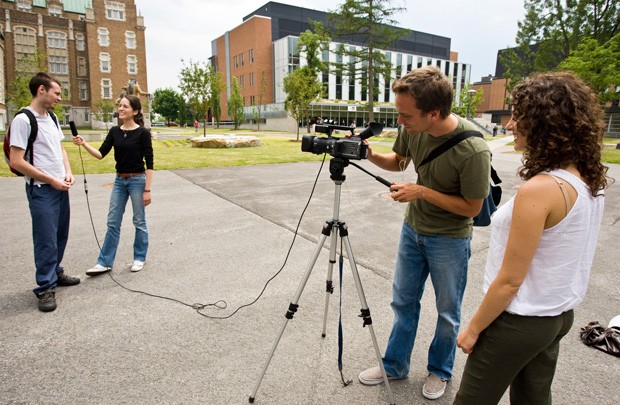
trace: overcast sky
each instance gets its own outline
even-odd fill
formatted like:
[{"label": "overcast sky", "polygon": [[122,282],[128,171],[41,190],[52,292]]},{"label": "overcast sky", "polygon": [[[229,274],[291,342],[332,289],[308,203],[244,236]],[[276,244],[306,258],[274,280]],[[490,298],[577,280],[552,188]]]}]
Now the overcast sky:
[{"label": "overcast sky", "polygon": [[[172,3],[167,1],[135,0],[139,13],[144,16],[146,28],[146,45],[148,69],[148,91],[152,92],[159,88],[169,87],[177,88],[179,73],[182,67],[181,59],[206,62],[211,55],[211,41],[242,23],[243,17],[269,1],[262,0],[176,0]],[[495,72],[497,51],[514,45],[518,22],[524,18],[523,0],[392,0],[392,5],[405,7],[406,11],[395,16],[401,27],[451,38],[451,50],[458,52],[460,62],[472,64],[471,82],[477,82],[482,77]],[[343,0],[281,0],[278,2],[323,11],[334,11]]]}]

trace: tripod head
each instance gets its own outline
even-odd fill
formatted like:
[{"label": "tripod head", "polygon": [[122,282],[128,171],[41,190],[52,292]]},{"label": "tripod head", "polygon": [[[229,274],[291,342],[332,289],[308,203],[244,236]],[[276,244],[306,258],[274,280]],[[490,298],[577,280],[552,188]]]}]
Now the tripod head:
[{"label": "tripod head", "polygon": [[331,176],[329,177],[335,182],[343,182],[346,180],[346,176],[344,174],[344,168],[349,165],[349,160],[345,158],[339,157],[335,157],[330,160],[330,165],[329,167]]}]

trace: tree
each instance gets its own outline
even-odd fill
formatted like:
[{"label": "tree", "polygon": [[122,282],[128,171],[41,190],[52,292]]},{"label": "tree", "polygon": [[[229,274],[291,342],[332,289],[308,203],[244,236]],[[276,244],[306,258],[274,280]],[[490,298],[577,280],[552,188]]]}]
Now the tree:
[{"label": "tree", "polygon": [[374,104],[378,97],[379,89],[379,74],[387,81],[391,80],[392,65],[381,50],[387,48],[405,34],[406,30],[392,27],[397,23],[391,16],[404,10],[404,7],[391,7],[391,0],[345,0],[336,12],[329,12],[328,17],[329,27],[323,27],[320,23],[315,23],[315,30],[336,41],[344,44],[351,43],[353,39],[364,44],[360,47],[341,45],[336,52],[349,58],[349,62],[343,63],[331,63],[336,72],[348,72],[349,80],[353,81],[360,78],[362,87],[362,99],[366,95],[369,117],[369,121],[374,121]]},{"label": "tree", "polygon": [[99,120],[104,122],[106,127],[106,132],[108,129],[108,124],[111,120],[113,118],[113,114],[116,109],[116,105],[109,100],[103,99],[99,99],[94,103],[95,111],[95,115]]},{"label": "tree", "polygon": [[581,78],[597,93],[602,104],[617,98],[617,93],[610,92],[611,85],[620,86],[620,32],[608,41],[600,45],[595,39],[588,38],[581,43],[576,50],[572,51],[569,57],[560,64],[560,68],[572,71]]},{"label": "tree", "polygon": [[262,119],[262,111],[264,107],[263,104],[263,100],[266,89],[267,84],[266,77],[266,73],[264,69],[261,71],[261,75],[260,86],[258,96],[258,104],[252,104],[252,108],[254,119],[257,124],[257,131],[260,131],[260,123]]},{"label": "tree", "polygon": [[287,94],[285,102],[285,108],[297,122],[297,141],[299,141],[299,122],[305,119],[309,128],[310,122],[310,104],[321,96],[322,92],[322,84],[318,82],[314,71],[306,66],[301,68],[296,69],[284,78],[284,89]]},{"label": "tree", "polygon": [[471,86],[472,85],[468,84],[462,88],[459,97],[459,103],[453,102],[452,108],[452,112],[458,115],[467,119],[476,115],[477,108],[484,99],[484,92],[482,88],[474,92],[471,91]]},{"label": "tree", "polygon": [[322,61],[321,56],[323,50],[328,49],[330,39],[324,30],[314,34],[311,30],[307,30],[300,34],[298,41],[298,49],[300,53],[303,53],[306,59],[306,65],[317,74],[328,70],[328,65]]},{"label": "tree", "polygon": [[[29,83],[32,77],[38,72],[48,72],[46,64],[46,54],[37,51],[33,54],[23,57],[16,61],[15,78],[8,85],[7,100],[10,110],[16,112],[22,108],[30,105],[33,98],[29,88]],[[60,103],[56,105],[58,109],[62,109]]]},{"label": "tree", "polygon": [[517,48],[506,52],[501,61],[507,71],[504,77],[509,79],[509,90],[518,81],[534,72],[542,72],[554,69],[574,51],[585,38],[590,38],[600,45],[604,44],[620,31],[620,2],[616,0],[524,0],[524,6],[526,13],[524,20],[518,23],[518,32],[516,38]]},{"label": "tree", "polygon": [[244,101],[239,86],[237,77],[233,77],[232,82],[232,86],[231,93],[230,97],[228,101],[228,114],[232,119],[234,123],[234,130],[238,129],[241,123],[245,122]]},{"label": "tree", "polygon": [[221,119],[221,114],[222,112],[220,102],[221,104],[221,92],[225,89],[225,85],[220,72],[211,71],[211,76],[210,97],[211,111],[213,118],[216,122],[216,126],[219,130],[219,126]]},{"label": "tree", "polygon": [[154,112],[163,116],[168,123],[172,120],[174,121],[178,119],[179,113],[184,106],[182,97],[176,90],[169,88],[165,88],[163,89],[157,89],[153,94],[152,108]]},{"label": "tree", "polygon": [[182,60],[184,66],[180,74],[180,82],[179,87],[188,105],[196,115],[196,119],[201,118],[204,124],[203,129],[203,135],[206,136],[207,111],[210,105],[210,99],[211,91],[210,87],[212,74],[212,68],[205,63],[195,62],[190,60],[188,65]]}]

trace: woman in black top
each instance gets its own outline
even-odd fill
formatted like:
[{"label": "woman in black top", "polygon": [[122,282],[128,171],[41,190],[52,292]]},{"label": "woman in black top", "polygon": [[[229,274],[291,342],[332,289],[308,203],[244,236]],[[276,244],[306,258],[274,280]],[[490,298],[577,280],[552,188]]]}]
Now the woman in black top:
[{"label": "woman in black top", "polygon": [[135,227],[134,250],[134,261],[130,271],[139,271],[143,268],[148,248],[148,233],[145,215],[145,207],[151,203],[151,184],[153,176],[153,153],[150,131],[143,127],[144,122],[139,97],[127,95],[120,99],[118,106],[118,119],[123,124],[111,128],[106,138],[98,150],[88,144],[79,136],[74,137],[74,144],[84,147],[87,152],[98,159],[103,159],[114,147],[114,155],[117,173],[110,199],[106,236],[96,266],[86,271],[87,275],[94,276],[111,270],[115,259],[120,237],[121,224],[127,201],[131,199],[133,211],[133,223]]}]

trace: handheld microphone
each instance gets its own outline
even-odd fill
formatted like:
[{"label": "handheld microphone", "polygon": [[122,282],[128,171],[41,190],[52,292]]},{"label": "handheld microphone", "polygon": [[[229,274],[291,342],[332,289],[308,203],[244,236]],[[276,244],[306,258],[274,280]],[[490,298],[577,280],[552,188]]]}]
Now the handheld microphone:
[{"label": "handheld microphone", "polygon": [[72,135],[74,137],[78,135],[78,132],[75,124],[74,121],[69,121],[69,124]]}]

